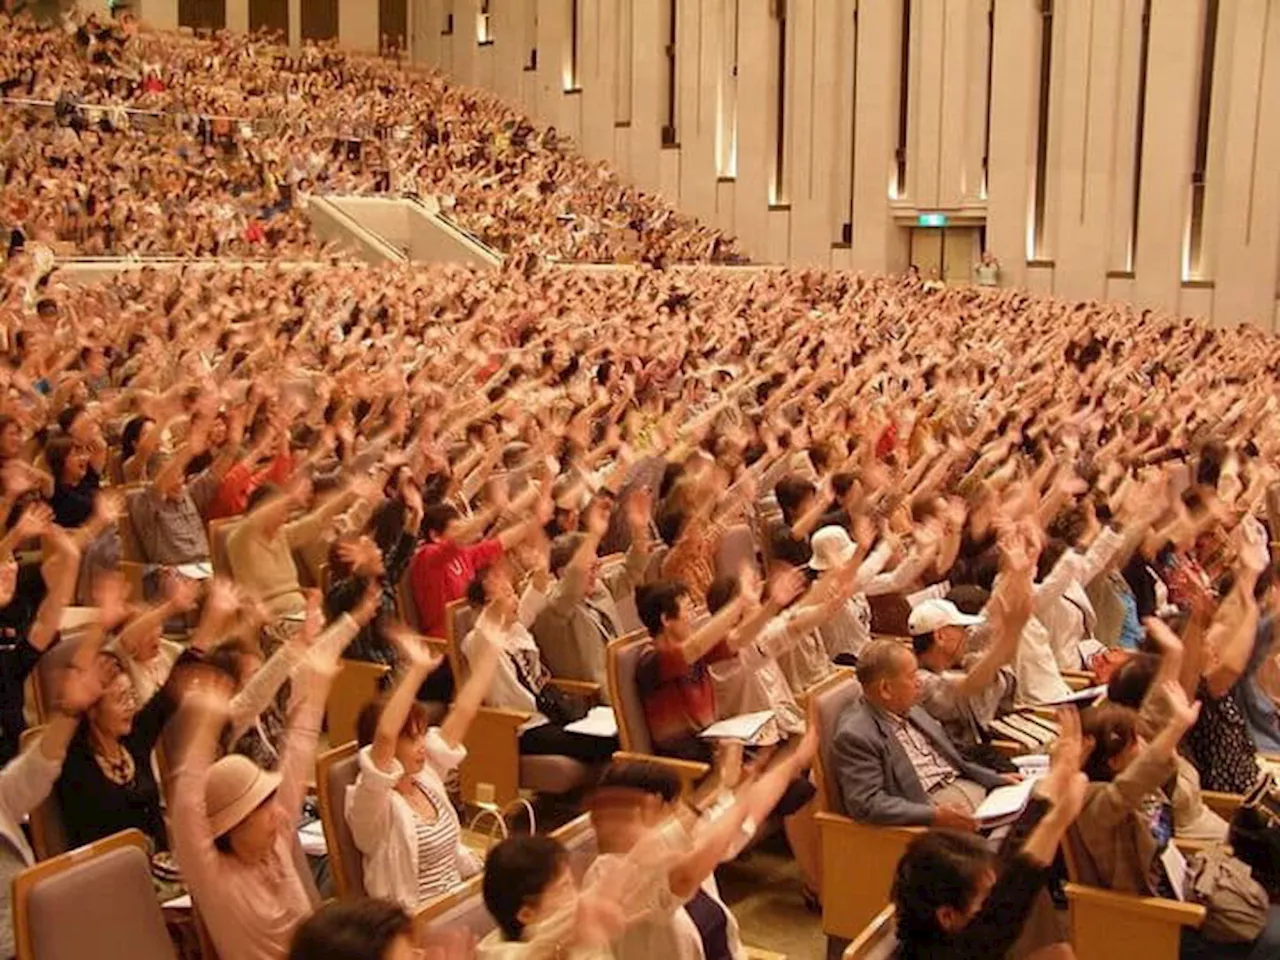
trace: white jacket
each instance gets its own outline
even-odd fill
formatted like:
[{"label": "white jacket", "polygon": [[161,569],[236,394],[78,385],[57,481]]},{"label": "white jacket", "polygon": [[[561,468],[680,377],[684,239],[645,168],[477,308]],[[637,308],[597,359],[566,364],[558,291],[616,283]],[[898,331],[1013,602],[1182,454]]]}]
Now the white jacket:
[{"label": "white jacket", "polygon": [[[345,814],[355,842],[363,854],[364,883],[367,895],[395,900],[410,911],[418,905],[419,868],[415,816],[408,802],[394,787],[405,773],[399,761],[393,758],[390,771],[385,773],[372,764],[371,746],[361,749],[358,759],[360,771],[355,784],[348,789],[345,801]],[[434,727],[426,733],[428,758],[423,770],[413,778],[436,800],[442,815],[450,821],[459,837],[455,845],[454,855],[460,878],[466,878],[480,872],[480,860],[461,843],[457,816],[448,800],[443,780],[466,756],[465,747],[450,748]]]}]

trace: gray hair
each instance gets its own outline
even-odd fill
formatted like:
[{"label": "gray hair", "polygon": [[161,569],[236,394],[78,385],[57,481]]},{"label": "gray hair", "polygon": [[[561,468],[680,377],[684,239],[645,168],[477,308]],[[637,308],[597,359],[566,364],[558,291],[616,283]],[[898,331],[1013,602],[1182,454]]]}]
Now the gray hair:
[{"label": "gray hair", "polygon": [[869,690],[873,684],[882,679],[893,676],[900,670],[902,655],[910,651],[903,644],[895,640],[877,639],[868,644],[859,655],[856,671],[857,677],[864,690]]}]

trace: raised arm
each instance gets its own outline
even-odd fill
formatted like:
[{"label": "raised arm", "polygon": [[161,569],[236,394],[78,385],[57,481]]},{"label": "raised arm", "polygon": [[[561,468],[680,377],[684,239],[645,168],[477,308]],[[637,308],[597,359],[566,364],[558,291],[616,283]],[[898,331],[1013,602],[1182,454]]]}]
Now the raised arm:
[{"label": "raised arm", "polygon": [[46,593],[27,635],[27,641],[34,650],[45,651],[59,632],[64,611],[73,598],[79,573],[81,555],[79,545],[67,532],[49,522],[45,535],[45,541],[52,553],[42,566],[42,574],[46,584]]},{"label": "raised arm", "polygon": [[381,713],[372,744],[371,757],[374,766],[383,773],[391,773],[398,739],[408,717],[417,692],[425,680],[442,662],[442,656],[433,652],[421,637],[402,625],[385,627],[384,633],[395,642],[400,651],[403,667],[400,678]]}]

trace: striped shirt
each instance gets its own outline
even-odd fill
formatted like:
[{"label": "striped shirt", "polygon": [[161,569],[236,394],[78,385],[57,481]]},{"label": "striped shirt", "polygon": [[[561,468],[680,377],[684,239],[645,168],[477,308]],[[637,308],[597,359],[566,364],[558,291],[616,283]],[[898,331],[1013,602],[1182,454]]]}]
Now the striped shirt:
[{"label": "striped shirt", "polygon": [[415,815],[414,819],[417,847],[418,877],[418,899],[420,903],[448,892],[461,883],[455,855],[459,832],[457,823],[441,809],[441,800],[415,782],[416,786],[436,811],[436,820],[428,824]]}]

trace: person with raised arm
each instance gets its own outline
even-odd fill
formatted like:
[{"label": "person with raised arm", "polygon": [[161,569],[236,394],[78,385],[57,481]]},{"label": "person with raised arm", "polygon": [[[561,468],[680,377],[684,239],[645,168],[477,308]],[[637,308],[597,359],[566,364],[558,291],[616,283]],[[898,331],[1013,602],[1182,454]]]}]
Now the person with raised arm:
[{"label": "person with raised arm", "polygon": [[459,822],[444,783],[467,755],[463,742],[493,677],[498,651],[486,645],[472,660],[470,673],[440,726],[430,726],[425,708],[414,698],[419,687],[441,661],[422,638],[399,624],[386,629],[401,653],[404,668],[391,696],[366,704],[357,721],[360,773],[345,797],[344,813],[356,844],[362,852],[365,887],[370,895],[390,898],[409,910],[456,887],[465,879],[481,871],[479,860],[461,843]]},{"label": "person with raised arm", "polygon": [[[313,651],[297,680],[278,773],[265,771],[245,756],[234,754],[215,760],[223,732],[230,718],[230,689],[225,682],[192,683],[187,690],[179,713],[187,739],[173,775],[170,812],[173,846],[181,870],[219,955],[240,960],[279,960],[286,956],[294,930],[315,909],[307,884],[297,870],[295,826],[301,815],[308,773],[313,763],[325,701],[336,670],[339,652],[324,646]],[[303,629],[314,635],[320,632],[319,599],[311,599]]]}]

